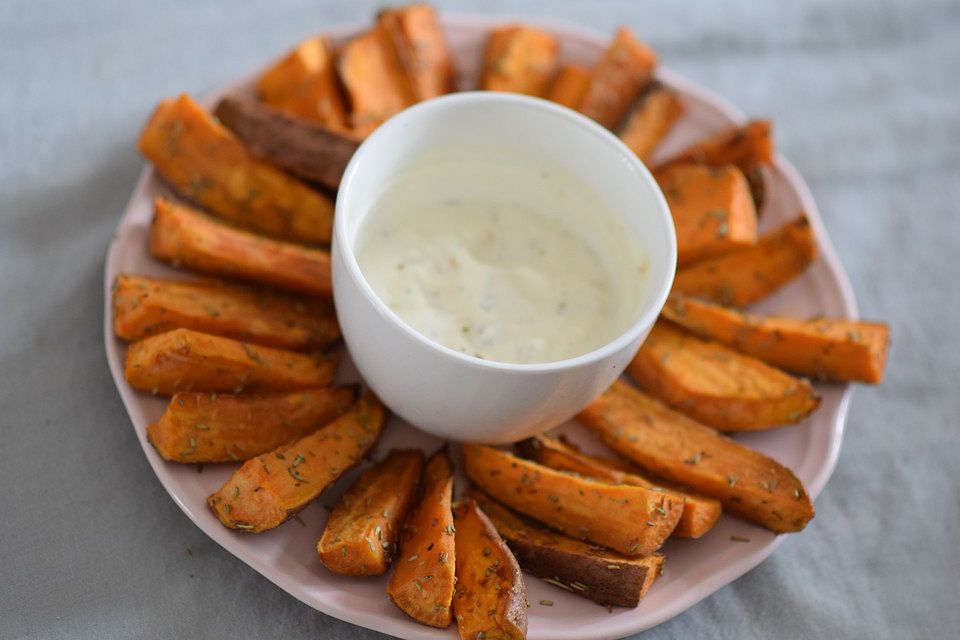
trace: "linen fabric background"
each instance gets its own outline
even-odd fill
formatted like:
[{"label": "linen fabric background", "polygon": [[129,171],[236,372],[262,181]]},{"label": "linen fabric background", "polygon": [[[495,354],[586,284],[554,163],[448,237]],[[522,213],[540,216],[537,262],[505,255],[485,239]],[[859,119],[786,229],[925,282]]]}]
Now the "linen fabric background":
[{"label": "linen fabric background", "polygon": [[[0,638],[196,638],[371,639],[384,637],[320,614],[295,600],[213,543],[181,513],[154,476],[140,450],[106,366],[102,336],[102,269],[107,244],[143,163],[133,147],[140,127],[158,99],[184,91],[200,95],[254,68],[325,26],[370,19],[380,1],[283,0],[142,2],[2,0],[0,15]],[[808,181],[855,289],[863,317],[890,321],[894,343],[884,385],[855,392],[837,471],[816,504],[817,518],[758,568],[642,638],[960,638],[960,450],[958,434],[960,359],[958,351],[960,214],[960,3],[953,1],[806,0],[792,3],[711,1],[577,2],[570,0],[436,2],[443,10],[495,15],[546,16],[609,31],[625,23],[658,51],[666,65],[728,98],[748,114],[773,117],[779,146]]]}]

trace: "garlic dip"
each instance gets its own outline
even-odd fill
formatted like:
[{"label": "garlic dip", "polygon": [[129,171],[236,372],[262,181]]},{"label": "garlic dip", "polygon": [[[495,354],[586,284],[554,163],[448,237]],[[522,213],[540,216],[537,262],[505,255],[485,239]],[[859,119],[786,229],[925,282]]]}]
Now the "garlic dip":
[{"label": "garlic dip", "polygon": [[375,198],[360,227],[355,250],[361,272],[381,301],[414,330],[445,347],[479,358],[506,363],[543,363],[567,359],[595,350],[625,332],[636,319],[647,294],[646,255],[641,239],[613,213],[603,199],[554,162],[511,149],[479,146],[464,154],[463,149],[435,151],[408,162]]}]

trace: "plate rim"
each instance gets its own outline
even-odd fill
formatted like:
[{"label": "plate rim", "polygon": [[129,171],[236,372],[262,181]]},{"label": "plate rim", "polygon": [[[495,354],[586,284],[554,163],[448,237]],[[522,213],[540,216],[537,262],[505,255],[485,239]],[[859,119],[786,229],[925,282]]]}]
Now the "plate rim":
[{"label": "plate rim", "polygon": [[[395,624],[353,609],[343,609],[316,603],[297,581],[284,574],[277,572],[265,561],[241,546],[236,536],[220,536],[221,531],[198,520],[189,506],[164,482],[161,467],[166,462],[144,450],[145,456],[161,486],[190,520],[212,540],[268,580],[314,610],[349,623],[396,637],[402,637],[412,640],[433,640],[438,630],[429,627],[399,636],[393,634]],[[104,345],[108,368],[142,449],[149,446],[142,437],[133,418],[137,393],[125,382],[121,365],[123,358],[113,332],[111,296],[121,230],[135,205],[144,197],[143,193],[154,174],[154,168],[147,163],[141,171],[128,199],[107,248],[104,264]],[[652,628],[680,614],[762,563],[784,542],[786,536],[779,534],[700,583],[694,597],[677,598],[668,605],[648,614],[640,624],[631,624],[628,617],[612,618],[597,638],[619,638]],[[831,241],[809,187],[792,163],[778,150],[773,163],[795,190],[813,228],[821,258],[836,284],[845,316],[858,319],[858,306],[849,278]],[[441,20],[445,26],[489,27],[511,22],[522,22],[552,31],[562,36],[575,37],[602,48],[612,37],[602,31],[563,20],[511,15],[481,16],[467,13],[442,11]],[[831,446],[819,471],[807,485],[808,492],[814,501],[825,487],[837,465],[854,386],[844,384],[831,429]],[[666,84],[711,105],[733,122],[742,123],[747,120],[746,115],[725,98],[660,64],[655,75]],[[260,69],[223,85],[206,95],[202,102],[206,104],[244,84],[258,73]],[[359,21],[335,25],[322,32],[343,35],[357,32],[368,27],[368,23]],[[554,640],[581,640],[586,637],[572,630],[554,636]]]}]

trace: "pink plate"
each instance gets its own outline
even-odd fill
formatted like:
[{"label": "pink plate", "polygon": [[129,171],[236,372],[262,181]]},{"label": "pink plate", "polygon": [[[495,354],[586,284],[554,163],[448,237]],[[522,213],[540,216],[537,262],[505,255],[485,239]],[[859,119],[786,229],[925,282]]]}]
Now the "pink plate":
[{"label": "pink plate", "polygon": [[[351,579],[335,575],[323,569],[313,548],[327,517],[322,505],[332,505],[357,474],[352,472],[301,514],[304,526],[293,520],[274,530],[254,537],[225,529],[205,506],[205,497],[221,485],[233,470],[233,465],[208,465],[201,476],[192,465],[165,463],[146,440],[146,426],[160,416],[167,401],[132,390],[123,379],[124,344],[114,336],[110,322],[110,290],[116,275],[124,273],[183,278],[182,274],[152,260],[145,249],[154,197],[166,190],[150,166],[142,172],[108,250],[105,272],[105,346],[110,369],[144,452],[160,481],[180,508],[210,537],[271,581],[311,607],[341,620],[403,638],[421,640],[456,637],[455,629],[440,630],[422,626],[405,617],[385,596],[386,578]],[[668,558],[665,574],[636,609],[607,609],[528,576],[530,640],[592,640],[623,637],[654,626],[677,615],[759,564],[777,548],[783,538],[733,517],[723,516],[714,530],[699,540],[670,540],[663,549]],[[785,158],[779,155],[766,177],[769,197],[761,217],[761,230],[770,229],[806,210],[822,249],[820,257],[803,276],[763,303],[761,309],[803,317],[822,315],[856,318],[856,306],[849,282],[829,241],[808,187]],[[851,391],[850,385],[821,385],[822,405],[802,424],[738,438],[795,470],[813,498],[821,492],[836,465]],[[744,119],[743,115],[724,100],[662,67],[658,77],[682,95],[688,111],[658,150],[657,157],[666,158],[689,143]],[[486,32],[493,25],[511,21],[449,15],[443,20],[460,74],[461,89],[475,86]],[[577,28],[541,22],[560,39],[564,59],[590,65],[598,58],[609,37]],[[430,452],[441,443],[393,417],[375,456],[397,446],[418,446]],[[572,423],[558,429],[591,450],[603,450],[582,428]],[[225,93],[249,89],[253,75],[211,96],[208,105]],[[364,27],[356,26],[327,30],[336,39],[346,38]],[[340,374],[344,382],[355,375],[348,364]],[[749,538],[749,542],[731,542],[731,535]],[[555,602],[550,608],[538,604],[541,599]]]}]

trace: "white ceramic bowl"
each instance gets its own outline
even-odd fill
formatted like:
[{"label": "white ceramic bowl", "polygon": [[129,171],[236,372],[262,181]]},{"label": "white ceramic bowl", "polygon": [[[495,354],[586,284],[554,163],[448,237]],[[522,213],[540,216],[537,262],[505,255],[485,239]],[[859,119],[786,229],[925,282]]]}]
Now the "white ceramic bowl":
[{"label": "white ceramic bowl", "polygon": [[[614,135],[576,112],[539,99],[503,93],[467,91],[418,104],[386,122],[361,145],[346,169],[337,198],[332,255],[334,296],[343,336],[354,362],[363,378],[394,412],[412,424],[432,434],[457,441],[508,442],[539,433],[568,420],[605,389],[621,374],[650,330],[670,290],[676,265],[676,240],[672,220],[662,193],[646,168]],[[618,337],[594,351],[565,360],[539,364],[507,364],[468,356],[428,339],[405,323],[377,297],[360,269],[353,249],[365,217],[396,173],[414,157],[433,152],[467,154],[480,143],[546,157],[606,199],[610,208],[627,229],[637,234],[647,255],[646,295],[631,325]]]}]

